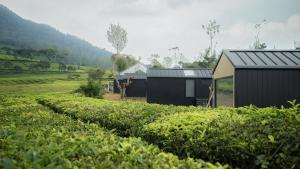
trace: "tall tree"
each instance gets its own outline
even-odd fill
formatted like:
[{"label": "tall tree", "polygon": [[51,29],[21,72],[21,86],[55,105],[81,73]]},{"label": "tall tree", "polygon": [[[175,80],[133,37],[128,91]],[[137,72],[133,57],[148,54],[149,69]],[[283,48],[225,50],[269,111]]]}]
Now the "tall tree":
[{"label": "tall tree", "polygon": [[176,46],[169,49],[169,50],[172,54],[173,55],[172,58],[173,56],[172,60],[174,60],[174,64],[176,64],[173,66],[178,66],[181,61],[180,54],[180,50],[178,46]]},{"label": "tall tree", "polygon": [[116,59],[117,57],[120,53],[126,46],[128,41],[127,38],[127,31],[118,24],[110,24],[109,30],[107,32],[107,36],[108,40],[116,50],[116,54],[112,55],[111,58],[113,65],[112,63],[113,68],[112,66],[113,71],[115,68]]},{"label": "tall tree", "polygon": [[220,27],[219,23],[218,25],[217,22],[214,20],[210,20],[208,24],[206,25],[202,25],[202,29],[204,29],[205,30],[207,35],[209,36],[210,40],[209,51],[209,55],[213,55],[213,51],[215,50],[213,47],[213,41],[217,33],[219,33]]},{"label": "tall tree", "polygon": [[164,65],[166,68],[170,68],[172,65],[173,60],[172,59],[171,57],[164,57],[163,60]]},{"label": "tall tree", "polygon": [[118,24],[111,24],[108,31],[107,32],[107,36],[108,40],[116,50],[117,54],[119,54],[126,46],[128,41],[127,38],[127,31]]},{"label": "tall tree", "polygon": [[253,46],[254,49],[263,49],[267,48],[267,45],[266,44],[261,42],[260,40],[260,36],[261,30],[263,26],[263,25],[267,24],[267,22],[265,18],[263,21],[254,25],[255,30],[256,32],[255,36],[255,40]]},{"label": "tall tree", "polygon": [[160,58],[161,57],[157,54],[151,54],[150,60],[151,62],[151,66],[154,68],[162,68],[163,67],[159,60]]}]

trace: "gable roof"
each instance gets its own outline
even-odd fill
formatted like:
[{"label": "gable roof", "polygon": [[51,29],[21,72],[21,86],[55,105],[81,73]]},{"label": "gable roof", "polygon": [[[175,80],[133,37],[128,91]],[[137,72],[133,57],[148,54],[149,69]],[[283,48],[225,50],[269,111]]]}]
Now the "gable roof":
[{"label": "gable roof", "polygon": [[300,69],[300,50],[223,50],[221,55],[218,61],[216,67],[218,64],[220,59],[223,55],[228,58],[228,59],[235,68],[273,68],[294,69]]},{"label": "gable roof", "polygon": [[124,75],[130,73],[135,73],[139,71],[144,73],[146,74],[148,67],[145,65],[141,63],[138,63],[136,64],[121,72],[120,71],[120,75]]},{"label": "gable roof", "polygon": [[212,78],[212,70],[210,69],[183,69],[177,68],[179,69],[148,69],[147,73],[147,77],[164,77],[181,78]]}]

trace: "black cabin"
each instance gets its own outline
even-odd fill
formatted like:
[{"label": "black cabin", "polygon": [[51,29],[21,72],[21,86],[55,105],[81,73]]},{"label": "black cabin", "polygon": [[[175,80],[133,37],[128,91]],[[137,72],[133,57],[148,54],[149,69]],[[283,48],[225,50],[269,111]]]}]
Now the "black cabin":
[{"label": "black cabin", "polygon": [[286,102],[296,99],[298,103],[300,99],[300,50],[224,50],[221,55],[213,72],[214,80],[214,106],[225,106],[238,107],[252,104],[260,107],[275,106],[280,107],[281,105],[286,106],[290,105]]},{"label": "black cabin", "polygon": [[119,75],[114,81],[114,93],[120,93],[120,91],[117,84],[117,80],[118,80],[120,85],[123,83],[127,83],[127,80],[130,78],[131,83],[130,81],[129,87],[128,85],[125,92],[127,98],[128,97],[146,97],[146,74],[130,74],[130,73],[123,75]]},{"label": "black cabin", "polygon": [[147,102],[150,103],[166,104],[181,105],[206,105],[209,95],[209,87],[212,81],[212,71],[209,69],[148,69],[147,74]]}]

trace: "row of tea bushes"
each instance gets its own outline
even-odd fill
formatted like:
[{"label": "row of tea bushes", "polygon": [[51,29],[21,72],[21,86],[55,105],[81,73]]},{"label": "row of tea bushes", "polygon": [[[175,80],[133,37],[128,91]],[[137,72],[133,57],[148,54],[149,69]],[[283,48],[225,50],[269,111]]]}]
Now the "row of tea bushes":
[{"label": "row of tea bushes", "polygon": [[93,124],[84,123],[80,121],[76,121],[70,117],[55,113],[35,102],[35,100],[28,98],[16,98],[0,97],[0,122],[1,126],[0,131],[0,168],[138,168],[180,168],[184,169],[197,168],[208,168],[212,169],[223,168],[227,166],[214,165],[200,160],[194,160],[190,158],[184,160],[180,160],[174,155],[162,152],[155,146],[149,145],[137,138],[121,138],[105,131],[97,125]]},{"label": "row of tea bushes", "polygon": [[116,130],[119,134],[124,135],[139,136],[151,143],[157,144],[162,149],[184,157],[188,156],[207,160],[215,162],[227,163],[234,167],[247,168],[300,168],[300,128],[299,105],[295,105],[291,108],[284,108],[280,109],[272,108],[257,108],[252,106],[234,109],[232,108],[223,108],[213,109],[207,108],[185,107],[154,105],[144,103],[124,102],[117,102],[70,96],[58,98],[52,97],[48,97],[39,99],[40,102],[51,107],[55,110],[83,120],[98,123],[105,127]]},{"label": "row of tea bushes", "polygon": [[178,113],[165,117],[159,119],[154,122],[144,126],[141,137],[149,142],[154,143],[165,150],[181,156],[189,156],[201,158],[206,160],[223,162],[235,167],[246,168],[300,168],[300,116],[296,113],[294,109],[284,109],[264,108],[262,109],[251,107],[241,108],[232,111],[216,112],[212,111],[204,112],[198,112]]},{"label": "row of tea bushes", "polygon": [[200,111],[207,110],[207,108],[196,107],[174,106],[164,106],[156,104],[150,104],[139,102],[121,102],[102,100],[72,95],[68,95],[64,96],[52,96],[42,97],[38,99],[38,102],[44,105],[46,105],[58,112],[64,113],[76,118],[86,121],[97,123],[109,129],[115,129],[119,136],[137,136],[141,130],[144,125],[152,122],[160,117],[172,114],[175,112]]}]

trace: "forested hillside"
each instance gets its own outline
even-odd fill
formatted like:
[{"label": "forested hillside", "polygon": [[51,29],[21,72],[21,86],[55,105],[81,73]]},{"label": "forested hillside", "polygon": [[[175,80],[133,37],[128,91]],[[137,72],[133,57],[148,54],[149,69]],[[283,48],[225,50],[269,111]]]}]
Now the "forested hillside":
[{"label": "forested hillside", "polygon": [[92,66],[101,66],[107,68],[111,66],[110,58],[111,54],[110,52],[100,48],[96,47],[85,41],[74,36],[62,33],[55,29],[47,25],[43,24],[38,24],[28,20],[22,18],[14,13],[4,6],[0,4],[0,46],[5,46],[17,48],[25,48],[42,49],[51,48],[62,51],[68,53],[68,56],[64,58],[63,62],[66,64],[82,64]]}]

